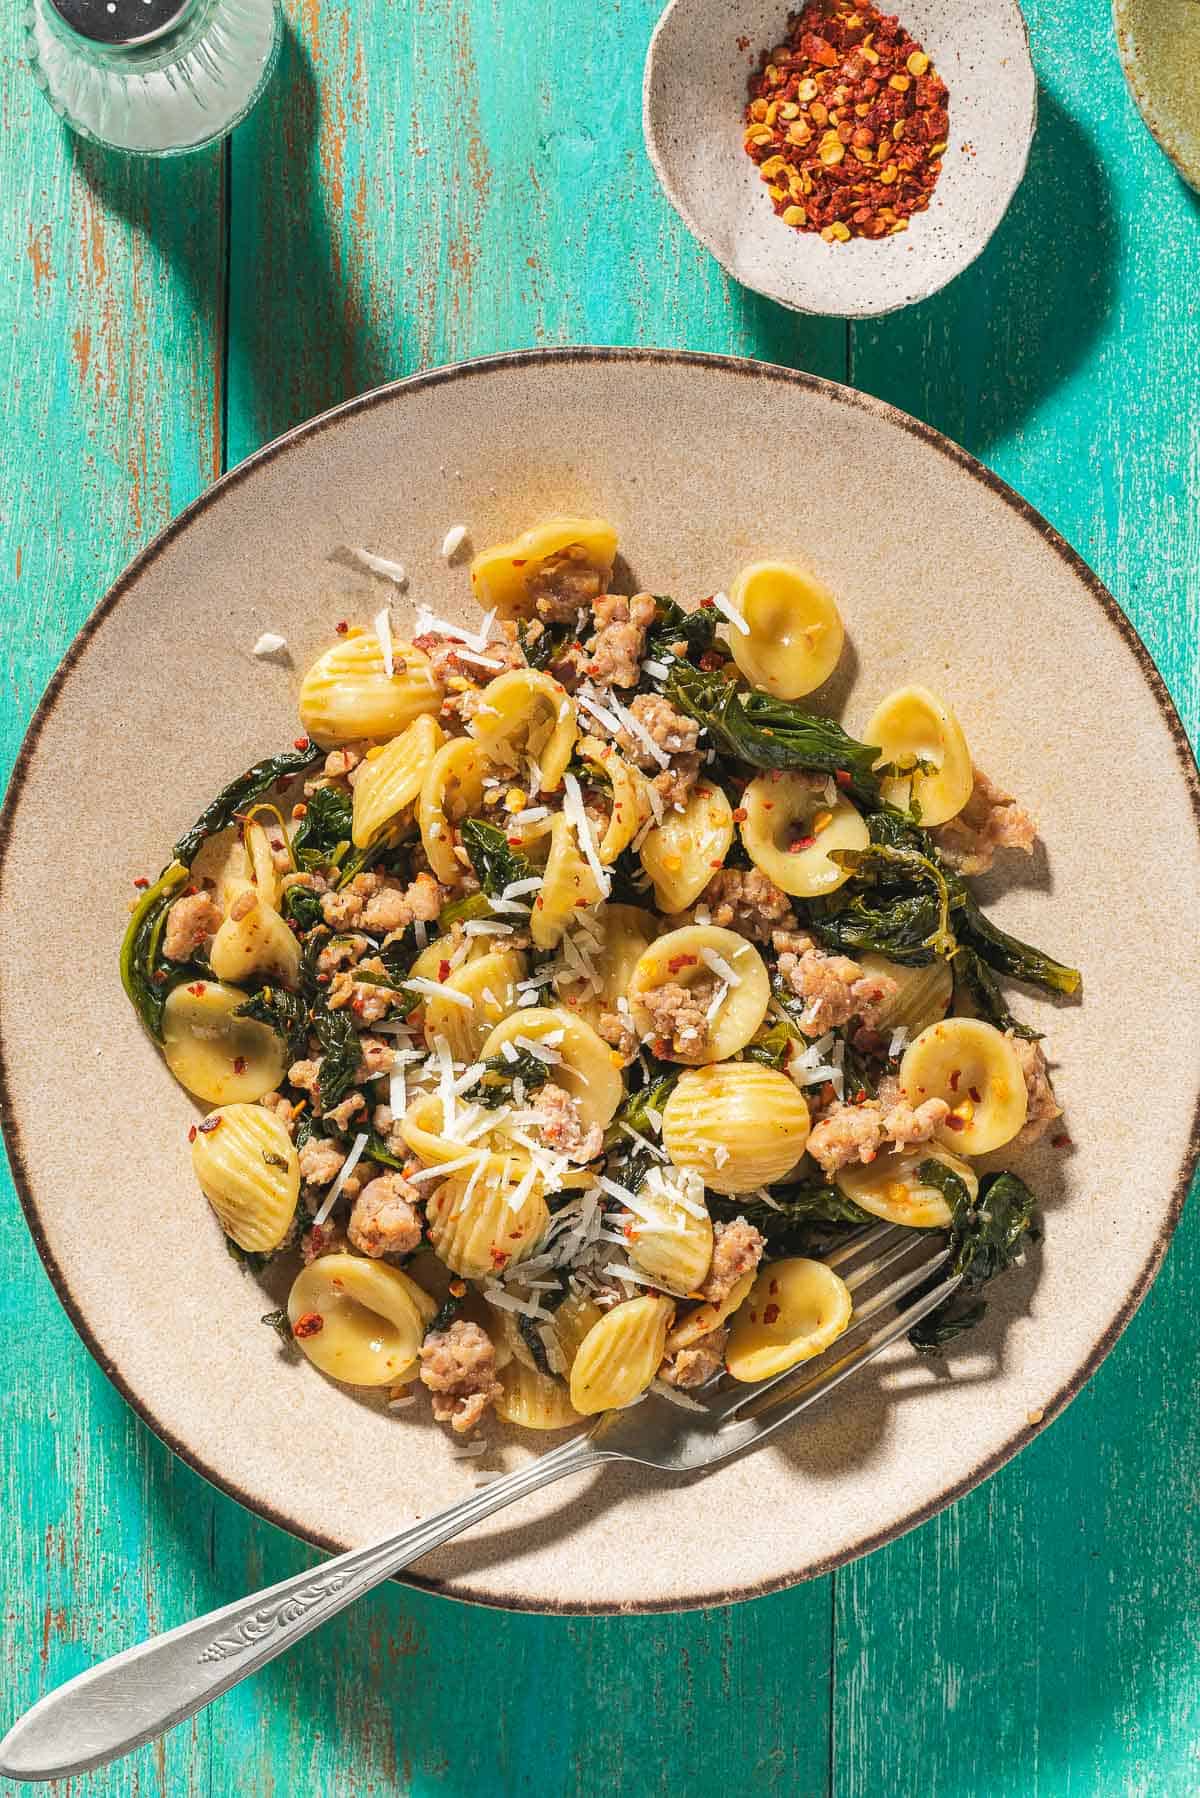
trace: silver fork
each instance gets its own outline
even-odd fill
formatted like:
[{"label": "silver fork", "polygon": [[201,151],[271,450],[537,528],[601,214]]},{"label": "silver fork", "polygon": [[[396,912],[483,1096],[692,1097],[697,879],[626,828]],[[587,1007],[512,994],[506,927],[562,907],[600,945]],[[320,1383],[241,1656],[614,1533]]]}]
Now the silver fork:
[{"label": "silver fork", "polygon": [[634,1406],[604,1415],[587,1431],[422,1522],[376,1544],[355,1550],[111,1657],[46,1695],[23,1715],[0,1744],[0,1776],[38,1782],[80,1773],[117,1759],[191,1716],[389,1577],[459,1533],[533,1491],[609,1460],[627,1460],[663,1471],[685,1473],[729,1459],[762,1441],[885,1350],[956,1289],[960,1277],[952,1274],[906,1307],[900,1303],[947,1262],[948,1247],[929,1254],[937,1239],[886,1223],[866,1229],[825,1257],[856,1296],[850,1325],[829,1354],[758,1385],[739,1385],[726,1377],[703,1389],[686,1409],[652,1393]]}]

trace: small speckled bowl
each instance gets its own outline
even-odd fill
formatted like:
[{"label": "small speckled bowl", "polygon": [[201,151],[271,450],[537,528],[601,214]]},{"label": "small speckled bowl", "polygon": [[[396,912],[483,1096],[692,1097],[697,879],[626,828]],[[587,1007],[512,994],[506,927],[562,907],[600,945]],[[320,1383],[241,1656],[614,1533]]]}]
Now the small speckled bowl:
[{"label": "small speckled bowl", "polygon": [[887,313],[931,296],[975,261],[995,232],[1024,174],[1036,121],[1036,85],[1024,21],[1016,0],[910,0],[899,6],[901,21],[925,49],[949,87],[950,141],[928,211],[915,215],[908,231],[889,238],[828,244],[816,232],[799,232],[777,218],[758,171],[742,147],[749,78],[763,52],[782,41],[789,13],[800,9],[801,0],[744,0],[734,9],[723,0],[671,0],[652,38],[645,71],[643,106],[647,149],[665,193],[688,227],[736,281],[798,312],[862,318]]},{"label": "small speckled bowl", "polygon": [[1200,192],[1200,7],[1191,0],[1115,0],[1114,17],[1121,61],[1130,88],[1147,126],[1185,181]]}]

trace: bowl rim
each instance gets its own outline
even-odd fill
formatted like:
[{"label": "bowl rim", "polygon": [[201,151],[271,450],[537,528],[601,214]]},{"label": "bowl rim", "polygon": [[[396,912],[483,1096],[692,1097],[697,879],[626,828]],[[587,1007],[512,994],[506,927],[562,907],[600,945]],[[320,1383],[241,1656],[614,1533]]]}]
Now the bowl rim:
[{"label": "bowl rim", "polygon": [[1147,129],[1158,146],[1168,158],[1179,176],[1193,191],[1200,193],[1200,132],[1194,148],[1186,150],[1180,146],[1174,125],[1159,109],[1148,82],[1143,79],[1145,71],[1129,0],[1112,0],[1112,15],[1119,59],[1129,92]]},{"label": "bowl rim", "polygon": [[[877,398],[839,382],[785,366],[717,353],[638,346],[579,345],[521,349],[444,364],[371,389],[303,422],[266,444],[217,479],[150,540],[113,582],[73,638],[42,695],[19,746],[0,809],[0,894],[16,811],[44,729],[71,673],[100,625],[150,566],[198,518],[263,467],[302,443],[403,395],[480,373],[586,362],[679,366],[801,387],[900,427],[996,495],[1042,538],[1090,593],[1104,620],[1132,653],[1161,714],[1177,756],[1200,836],[1200,769],[1178,711],[1146,645],[1108,588],[1059,532],[1007,482],[942,432]],[[1200,1097],[1197,1092],[1188,1144],[1154,1243],[1117,1313],[1081,1363],[1044,1404],[1040,1421],[1020,1427],[958,1480],[936,1496],[809,1567],[728,1591],[608,1606],[571,1601],[501,1600],[466,1583],[448,1592],[440,1580],[406,1570],[394,1577],[401,1583],[464,1603],[549,1615],[616,1615],[683,1611],[763,1597],[824,1575],[897,1539],[961,1498],[1009,1461],[1070,1403],[1096,1371],[1132,1319],[1161,1268],[1200,1161]],[[155,1415],[102,1347],[50,1246],[27,1171],[10,1089],[4,1039],[0,1031],[0,1122],[15,1190],[36,1248],[53,1288],[84,1346],[140,1420],[188,1467],[229,1498],[294,1537],[333,1555],[347,1546],[332,1534],[311,1530],[276,1506],[253,1497],[233,1477],[217,1472]]]},{"label": "bowl rim", "polygon": [[1017,23],[1016,45],[1030,83],[1030,106],[1027,127],[1022,133],[1020,150],[1012,165],[1012,176],[991,226],[961,262],[926,283],[910,298],[876,304],[834,307],[808,306],[787,298],[771,286],[743,277],[725,260],[704,220],[687,204],[671,178],[661,154],[651,95],[665,32],[676,9],[697,0],[669,0],[652,31],[644,66],[642,96],[643,136],[647,154],[663,194],[688,231],[714,259],[729,278],[738,285],[802,316],[867,319],[887,316],[930,299],[971,267],[985,251],[1008,213],[1026,173],[1039,117],[1039,85],[1032,59],[1028,23],[1018,0],[1007,0]]}]

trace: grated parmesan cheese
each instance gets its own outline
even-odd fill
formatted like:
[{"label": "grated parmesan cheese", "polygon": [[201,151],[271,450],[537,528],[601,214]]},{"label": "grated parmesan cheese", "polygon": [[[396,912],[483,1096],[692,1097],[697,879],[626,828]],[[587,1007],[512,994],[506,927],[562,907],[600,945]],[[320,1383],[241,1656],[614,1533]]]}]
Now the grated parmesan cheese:
[{"label": "grated parmesan cheese", "polygon": [[389,679],[394,677],[394,655],[390,613],[390,609],[385,607],[374,618],[373,625],[380,647],[386,674]]},{"label": "grated parmesan cheese", "polygon": [[391,581],[400,588],[407,584],[407,572],[401,564],[375,554],[361,547],[343,546],[339,554],[343,559],[347,559],[371,573]]},{"label": "grated parmesan cheese", "polygon": [[750,635],[750,627],[743,616],[724,592],[718,592],[713,597],[713,603],[715,607],[742,635]]},{"label": "grated parmesan cheese", "polygon": [[460,523],[449,528],[445,534],[441,547],[441,556],[448,561],[455,555],[465,540],[468,528]]},{"label": "grated parmesan cheese", "polygon": [[361,1133],[356,1136],[349,1152],[318,1211],[313,1218],[313,1225],[320,1226],[326,1222],[350,1175],[361,1158],[368,1142],[368,1134]]},{"label": "grated parmesan cheese", "polygon": [[710,969],[731,988],[742,985],[742,978],[729,963],[715,951],[705,946],[701,951],[701,958]]},{"label": "grated parmesan cheese", "polygon": [[253,648],[252,653],[257,657],[266,657],[287,649],[287,640],[284,636],[271,632],[264,632],[258,639]]}]

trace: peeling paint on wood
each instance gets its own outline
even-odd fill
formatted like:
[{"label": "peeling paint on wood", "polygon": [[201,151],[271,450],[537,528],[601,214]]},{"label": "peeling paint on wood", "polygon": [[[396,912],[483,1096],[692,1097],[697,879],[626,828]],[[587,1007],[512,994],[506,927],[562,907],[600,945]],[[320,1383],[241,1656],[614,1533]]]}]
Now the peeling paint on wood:
[{"label": "peeling paint on wood", "polygon": [[[1141,129],[1113,55],[1106,0],[1027,6],[1044,90],[1041,132],[1026,186],[984,261],[940,297],[871,327],[793,317],[731,285],[662,202],[640,145],[640,67],[659,0],[356,0],[288,0],[288,38],[277,82],[229,149],[156,166],[107,155],[66,137],[19,67],[15,12],[0,26],[0,196],[10,224],[0,303],[0,365],[7,397],[0,560],[9,571],[0,740],[5,765],[70,634],[127,557],[219,471],[308,414],[376,382],[467,355],[545,342],[655,343],[754,355],[855,382],[938,424],[1010,477],[1097,566],[1145,634],[1193,731],[1200,711],[1200,524],[1197,519],[1200,337],[1194,282],[1200,211]],[[380,1592],[194,1722],[109,1772],[49,1787],[62,1798],[436,1794],[743,1792],[757,1798],[1112,1798],[1200,1789],[1196,1349],[1197,1229],[1186,1218],[1161,1281],[1104,1368],[1055,1429],[982,1489],[913,1535],[835,1577],[746,1607],[658,1619],[559,1620],[477,1611],[399,1589]],[[214,1494],[136,1423],[90,1361],[59,1310],[8,1191],[0,1205],[0,1326],[9,1345],[2,1424],[4,1723],[44,1687],[144,1634],[311,1564],[311,1553]]]}]

